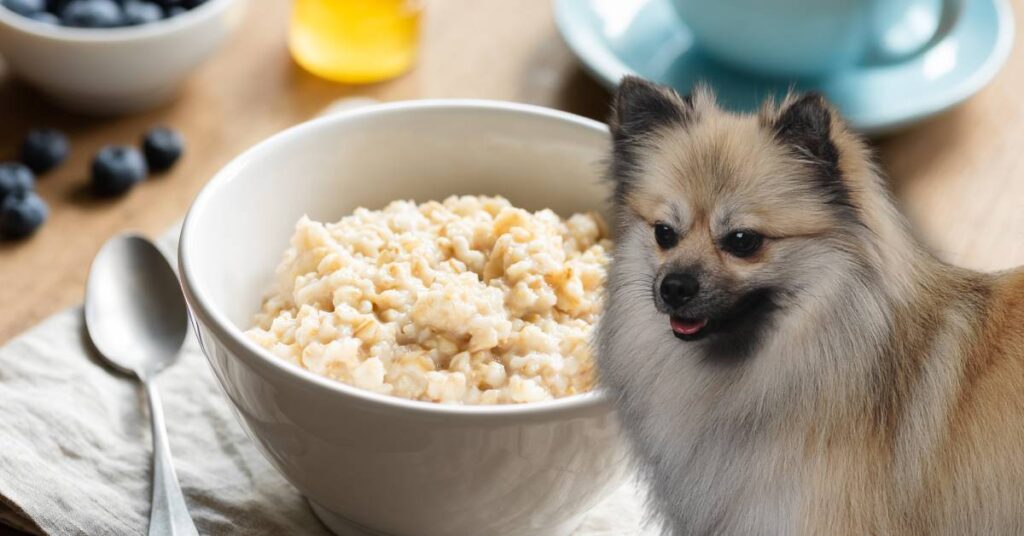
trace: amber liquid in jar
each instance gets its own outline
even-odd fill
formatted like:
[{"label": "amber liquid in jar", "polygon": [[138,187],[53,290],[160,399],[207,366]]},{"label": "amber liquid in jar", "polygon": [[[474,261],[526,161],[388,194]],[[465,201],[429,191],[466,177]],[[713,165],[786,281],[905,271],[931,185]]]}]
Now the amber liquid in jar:
[{"label": "amber liquid in jar", "polygon": [[289,36],[289,48],[294,59],[305,69],[323,78],[345,83],[371,83],[395,77],[407,71],[414,63],[419,37],[419,26],[422,9],[419,0],[294,0]]}]

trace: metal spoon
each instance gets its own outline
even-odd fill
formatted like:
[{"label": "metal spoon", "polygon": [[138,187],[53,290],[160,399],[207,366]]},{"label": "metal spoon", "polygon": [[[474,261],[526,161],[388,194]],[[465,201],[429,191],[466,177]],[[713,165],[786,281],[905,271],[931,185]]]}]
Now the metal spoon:
[{"label": "metal spoon", "polygon": [[148,535],[199,535],[190,517],[173,467],[165,429],[163,412],[155,381],[156,375],[175,361],[187,333],[187,310],[176,275],[164,255],[148,239],[134,235],[121,235],[108,241],[96,256],[91,267],[86,288],[85,315],[87,330],[95,346],[110,365],[123,373],[135,376],[143,385],[148,399],[151,419],[153,448],[152,502]]}]

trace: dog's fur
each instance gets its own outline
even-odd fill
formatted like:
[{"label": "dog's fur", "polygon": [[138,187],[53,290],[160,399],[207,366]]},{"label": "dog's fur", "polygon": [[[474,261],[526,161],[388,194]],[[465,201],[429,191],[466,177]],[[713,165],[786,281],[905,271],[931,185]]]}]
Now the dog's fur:
[{"label": "dog's fur", "polygon": [[[613,146],[610,175],[615,182],[616,243],[604,314],[598,329],[597,352],[600,381],[613,397],[641,473],[649,484],[651,503],[667,533],[679,535],[830,534],[1024,534],[1024,273],[979,274],[942,263],[922,248],[909,233],[865,147],[820,96],[788,96],[781,104],[767,103],[757,115],[725,113],[706,88],[686,97],[635,78],[626,78],[617,93],[611,123]],[[682,270],[698,274],[702,289],[684,311],[674,310],[659,299],[658,286],[665,273]],[[767,237],[754,255],[740,259],[721,250],[719,238],[734,229],[753,229]],[[710,334],[698,340],[678,340],[669,324],[670,314],[711,317]],[[665,250],[657,246],[652,226],[658,222],[678,230],[679,244]]]}]

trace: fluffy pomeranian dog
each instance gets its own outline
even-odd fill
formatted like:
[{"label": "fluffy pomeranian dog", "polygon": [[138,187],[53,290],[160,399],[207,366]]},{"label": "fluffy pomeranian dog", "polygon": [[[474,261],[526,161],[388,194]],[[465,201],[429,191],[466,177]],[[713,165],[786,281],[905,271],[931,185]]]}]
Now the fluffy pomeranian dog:
[{"label": "fluffy pomeranian dog", "polygon": [[636,78],[626,78],[616,94],[611,125],[613,144],[610,174],[615,183],[616,243],[596,345],[600,382],[613,397],[640,472],[649,485],[650,502],[668,534],[783,535],[1024,534],[1024,272],[982,274],[943,264],[917,243],[895,207],[865,145],[819,95],[792,95],[746,116],[722,111],[707,88],[686,97]]}]

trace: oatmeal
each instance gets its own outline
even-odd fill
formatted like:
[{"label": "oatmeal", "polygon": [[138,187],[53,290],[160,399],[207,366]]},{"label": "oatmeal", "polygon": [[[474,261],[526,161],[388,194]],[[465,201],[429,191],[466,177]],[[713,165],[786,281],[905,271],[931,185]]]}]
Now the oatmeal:
[{"label": "oatmeal", "polygon": [[514,207],[505,198],[465,196],[420,204],[397,200],[378,212],[361,208],[336,223],[321,223],[302,217],[278,270],[276,288],[265,300],[247,335],[276,355],[320,375],[364,389],[412,399],[447,403],[490,404],[540,401],[588,391],[594,383],[593,363],[588,342],[600,311],[602,288],[611,245],[603,222],[597,214],[575,214],[564,220],[548,209],[533,213]]}]

